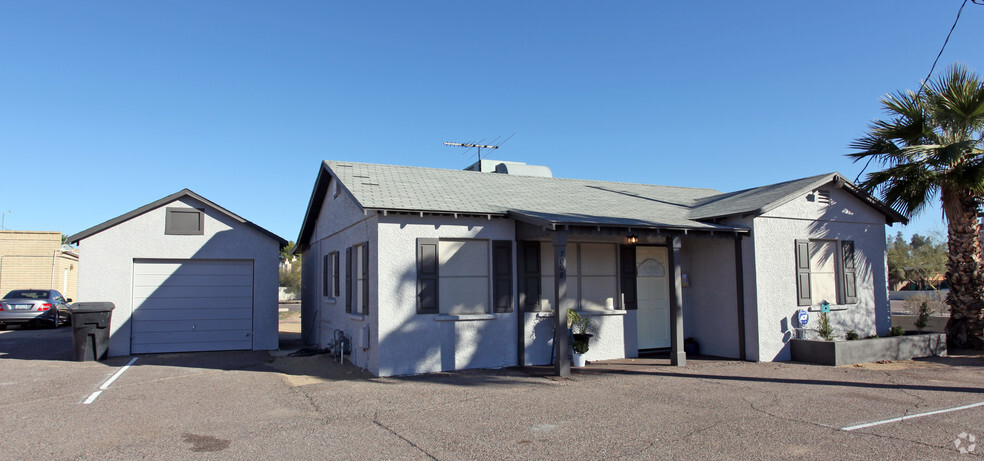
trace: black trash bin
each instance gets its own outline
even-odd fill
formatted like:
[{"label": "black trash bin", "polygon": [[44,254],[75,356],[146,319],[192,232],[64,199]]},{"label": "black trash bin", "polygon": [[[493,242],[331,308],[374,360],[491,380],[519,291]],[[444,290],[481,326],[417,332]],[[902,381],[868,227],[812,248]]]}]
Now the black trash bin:
[{"label": "black trash bin", "polygon": [[73,334],[73,353],[76,361],[93,361],[102,360],[107,357],[109,345],[111,318],[112,311],[115,306],[110,302],[81,302],[70,305],[69,309],[71,313]]}]

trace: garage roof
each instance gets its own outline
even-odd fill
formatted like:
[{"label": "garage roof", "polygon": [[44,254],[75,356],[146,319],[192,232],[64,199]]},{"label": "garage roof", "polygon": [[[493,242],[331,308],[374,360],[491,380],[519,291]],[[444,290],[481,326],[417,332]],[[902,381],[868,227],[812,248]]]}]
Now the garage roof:
[{"label": "garage roof", "polygon": [[281,249],[287,246],[287,241],[273,233],[241,217],[190,190],[186,188],[180,191],[95,226],[70,236],[66,239],[71,243],[76,243],[84,239],[136,217],[184,197],[189,197],[199,201],[240,223],[251,227],[263,234],[277,241]]}]

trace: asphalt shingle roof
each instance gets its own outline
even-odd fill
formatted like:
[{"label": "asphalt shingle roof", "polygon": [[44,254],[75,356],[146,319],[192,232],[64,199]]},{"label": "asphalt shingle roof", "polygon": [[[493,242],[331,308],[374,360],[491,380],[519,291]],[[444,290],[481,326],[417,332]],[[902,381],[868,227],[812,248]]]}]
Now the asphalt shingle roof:
[{"label": "asphalt shingle roof", "polygon": [[325,161],[326,165],[364,208],[403,211],[512,215],[533,220],[565,224],[585,224],[702,229],[729,229],[731,227],[699,222],[690,218],[691,210],[698,200],[721,194],[717,190],[588,180],[519,176],[469,171],[331,161]]},{"label": "asphalt shingle roof", "polygon": [[748,189],[727,193],[705,198],[698,201],[691,215],[692,219],[703,219],[740,214],[762,212],[767,208],[780,204],[800,193],[811,190],[836,178],[837,173],[827,173],[825,174]]},{"label": "asphalt shingle roof", "polygon": [[[740,230],[736,227],[707,222],[713,218],[768,211],[800,194],[835,180],[851,184],[836,172],[729,193],[708,189],[560,178],[550,178],[469,171],[334,161],[325,161],[324,165],[365,209],[414,212],[507,215],[523,221],[547,224],[595,225],[704,230]],[[897,222],[898,214],[851,185],[851,192],[863,197]]]}]

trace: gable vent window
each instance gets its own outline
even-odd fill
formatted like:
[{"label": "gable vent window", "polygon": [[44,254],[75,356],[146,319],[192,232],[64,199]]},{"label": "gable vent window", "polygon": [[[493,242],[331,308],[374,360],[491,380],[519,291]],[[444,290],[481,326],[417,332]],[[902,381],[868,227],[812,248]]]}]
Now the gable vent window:
[{"label": "gable vent window", "polygon": [[821,189],[817,191],[817,202],[820,204],[827,205],[831,204],[831,200],[830,191]]},{"label": "gable vent window", "polygon": [[190,208],[166,207],[165,230],[165,235],[204,235],[204,211],[201,209]]}]

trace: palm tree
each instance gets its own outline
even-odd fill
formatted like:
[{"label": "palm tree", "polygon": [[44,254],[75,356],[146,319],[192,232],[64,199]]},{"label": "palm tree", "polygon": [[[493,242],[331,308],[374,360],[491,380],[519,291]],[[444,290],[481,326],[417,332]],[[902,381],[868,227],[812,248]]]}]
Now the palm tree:
[{"label": "palm tree", "polygon": [[984,321],[982,317],[984,286],[984,267],[978,214],[984,194],[984,82],[964,65],[951,65],[937,80],[924,84],[922,92],[905,91],[887,95],[880,100],[889,118],[871,122],[866,135],[849,145],[858,152],[847,154],[856,161],[876,159],[885,169],[871,173],[858,185],[877,196],[908,218],[916,215],[932,200],[940,199],[948,228],[948,256],[945,279],[951,289],[946,300],[952,314],[947,324],[948,341],[952,347],[981,349],[984,345]]}]

